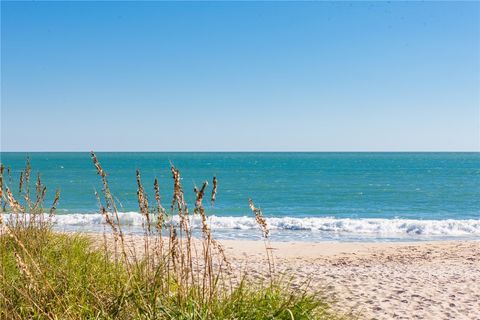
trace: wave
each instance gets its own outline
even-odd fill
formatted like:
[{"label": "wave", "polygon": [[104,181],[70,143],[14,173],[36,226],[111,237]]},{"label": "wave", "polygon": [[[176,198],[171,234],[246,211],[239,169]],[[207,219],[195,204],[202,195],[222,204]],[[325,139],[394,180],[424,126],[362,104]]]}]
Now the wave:
[{"label": "wave", "polygon": [[[303,218],[293,217],[266,217],[270,230],[280,230],[324,232],[343,234],[367,234],[384,236],[393,235],[414,235],[437,236],[480,236],[480,219],[456,220],[452,219],[440,220],[390,219],[380,219],[360,218],[356,219],[328,217],[307,217]],[[252,230],[258,228],[254,218],[246,216],[236,217],[210,216],[207,221],[213,230]],[[104,219],[101,214],[95,213],[86,214],[81,213],[59,214],[52,220],[56,226],[87,226],[104,225]],[[122,225],[136,227],[141,227],[144,222],[143,216],[136,212],[122,212],[118,214]],[[199,217],[193,217],[191,221],[192,226],[197,229],[201,229],[201,221]],[[169,223],[178,224],[179,220],[176,215]]]}]

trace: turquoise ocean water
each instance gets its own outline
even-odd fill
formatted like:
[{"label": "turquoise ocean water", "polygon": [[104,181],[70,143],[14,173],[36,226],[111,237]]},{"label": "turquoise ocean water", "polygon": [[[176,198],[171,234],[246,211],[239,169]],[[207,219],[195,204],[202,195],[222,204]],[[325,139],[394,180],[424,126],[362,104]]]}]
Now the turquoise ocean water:
[{"label": "turquoise ocean water", "polygon": [[[382,241],[480,238],[480,153],[97,153],[98,158],[108,174],[111,189],[121,204],[121,218],[128,232],[141,232],[141,218],[137,211],[135,170],[139,168],[146,189],[153,190],[153,177],[158,177],[165,208],[170,206],[172,181],[169,165],[171,161],[181,171],[185,193],[193,206],[193,187],[216,176],[219,182],[216,206],[207,208],[212,227],[219,238],[258,238],[259,234],[248,206],[248,199],[252,198],[268,218],[273,240],[340,241]],[[56,187],[62,189],[56,226],[59,230],[103,231],[102,218],[98,213],[94,190],[102,190],[89,153],[0,153],[2,164],[11,167],[13,175],[12,189],[18,189],[18,175],[29,155],[34,173],[39,172],[48,188],[47,201],[51,201]]]}]

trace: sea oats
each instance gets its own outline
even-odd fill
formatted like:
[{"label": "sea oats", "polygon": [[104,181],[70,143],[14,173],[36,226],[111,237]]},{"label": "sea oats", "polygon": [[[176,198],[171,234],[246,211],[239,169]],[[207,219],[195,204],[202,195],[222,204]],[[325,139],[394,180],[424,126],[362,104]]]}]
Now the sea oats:
[{"label": "sea oats", "polygon": [[216,176],[214,176],[212,182],[212,188],[211,199],[211,203],[212,207],[214,205],[216,200],[217,188],[218,184]]},{"label": "sea oats", "polygon": [[262,232],[262,234],[264,238],[268,238],[269,234],[269,231],[268,226],[266,220],[263,216],[262,211],[258,208],[256,208],[254,204],[252,199],[249,199],[249,206],[253,213],[254,213],[256,221]]},{"label": "sea oats", "polygon": [[147,196],[145,192],[142,184],[140,174],[140,172],[137,168],[136,172],[137,190],[137,198],[139,206],[140,212],[145,218],[147,223],[147,229],[150,234],[151,228],[151,226],[149,214],[149,205]]},{"label": "sea oats", "polygon": [[19,189],[18,194],[21,195],[23,190],[24,180],[24,173],[25,172],[21,171],[19,181]]},{"label": "sea oats", "polygon": [[[3,208],[3,199],[4,195],[3,188],[3,181],[4,169],[4,165],[0,163],[0,210],[4,211]],[[0,226],[2,222],[2,216],[0,212]]]},{"label": "sea oats", "polygon": [[2,164],[0,164],[0,204],[3,198],[3,179],[4,169],[4,165]]},{"label": "sea oats", "polygon": [[59,200],[60,198],[60,191],[58,188],[56,191],[52,205],[50,209],[49,216],[52,217],[54,216],[56,212],[56,208]]},{"label": "sea oats", "polygon": [[155,197],[157,208],[157,221],[156,226],[160,233],[163,228],[164,224],[164,219],[166,214],[166,210],[164,208],[161,203],[161,199],[159,185],[158,180],[156,177],[154,180],[154,189]]},{"label": "sea oats", "polygon": [[8,204],[12,211],[17,214],[24,211],[24,209],[14,197],[12,193],[8,187],[6,187],[7,201]]}]

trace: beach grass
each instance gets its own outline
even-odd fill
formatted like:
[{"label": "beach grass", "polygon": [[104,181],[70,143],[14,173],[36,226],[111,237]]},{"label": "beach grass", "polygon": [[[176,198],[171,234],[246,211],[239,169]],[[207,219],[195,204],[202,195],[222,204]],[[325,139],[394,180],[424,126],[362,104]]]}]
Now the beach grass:
[{"label": "beach grass", "polygon": [[[118,217],[116,201],[109,188],[106,173],[92,152],[92,160],[102,182],[103,189],[96,194],[100,210],[109,228],[100,244],[87,235],[54,232],[52,228],[59,192],[49,210],[43,208],[46,189],[38,175],[34,193],[30,193],[31,167],[29,162],[20,177],[18,195],[14,196],[11,185],[3,184],[3,165],[0,178],[1,197],[9,212],[1,214],[0,229],[0,319],[269,319],[338,319],[325,301],[306,287],[292,289],[289,278],[277,276],[273,256],[268,247],[268,230],[260,211],[250,200],[250,206],[256,217],[265,240],[266,258],[270,271],[265,279],[255,281],[233,268],[221,244],[213,237],[202,202],[209,184],[205,181],[200,188],[195,188],[196,200],[191,214],[185,200],[179,170],[171,165],[174,192],[169,211],[163,207],[157,179],[153,183],[155,202],[149,202],[139,171],[136,172],[138,209],[145,219],[141,254],[128,244]],[[201,238],[194,238],[190,221],[192,215],[199,215],[203,221]],[[210,199],[213,205],[216,199],[217,178],[214,178]],[[179,215],[179,224],[174,224],[170,218],[174,215]]]}]

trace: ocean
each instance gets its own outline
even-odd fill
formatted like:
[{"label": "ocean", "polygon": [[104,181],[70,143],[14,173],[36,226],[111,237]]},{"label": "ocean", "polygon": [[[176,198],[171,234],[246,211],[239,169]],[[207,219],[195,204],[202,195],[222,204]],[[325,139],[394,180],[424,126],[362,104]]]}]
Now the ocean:
[{"label": "ocean", "polygon": [[[170,170],[170,162],[180,169],[186,197],[193,210],[194,186],[201,186],[206,179],[210,184],[206,194],[210,195],[212,177],[216,176],[218,180],[217,202],[211,207],[208,195],[204,203],[214,235],[222,239],[257,239],[261,236],[248,205],[250,197],[263,212],[271,230],[271,241],[414,241],[460,239],[480,239],[480,153],[255,153],[208,153],[190,152],[174,153],[98,152],[98,159],[107,173],[111,190],[118,201],[121,212],[120,216],[126,232],[141,233],[142,219],[137,208],[135,170],[139,168],[145,188],[153,201],[153,178],[158,177],[164,207],[170,208],[173,182]],[[1,162],[12,171],[13,181],[4,176],[4,181],[18,191],[18,177],[29,156],[35,177],[38,171],[48,188],[46,207],[52,200],[56,187],[62,191],[55,224],[56,230],[101,232],[105,229],[93,192],[101,189],[101,184],[88,152],[70,153],[9,153],[1,152]],[[193,222],[199,228],[201,222],[196,218]]]}]

